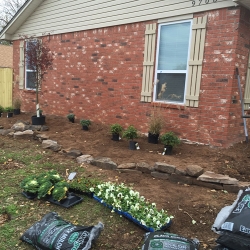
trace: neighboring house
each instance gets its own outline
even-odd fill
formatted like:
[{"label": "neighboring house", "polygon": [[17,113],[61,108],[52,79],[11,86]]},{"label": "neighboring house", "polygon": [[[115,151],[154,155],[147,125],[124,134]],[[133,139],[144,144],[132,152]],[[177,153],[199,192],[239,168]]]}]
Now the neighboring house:
[{"label": "neighboring house", "polygon": [[13,68],[13,47],[11,46],[4,45],[0,45],[0,68]]},{"label": "neighboring house", "polygon": [[125,126],[132,124],[142,132],[147,132],[147,120],[153,106],[158,106],[165,120],[165,127],[163,132],[172,130],[184,139],[212,145],[225,147],[245,139],[236,71],[238,66],[246,110],[250,107],[250,63],[249,59],[250,39],[250,0],[244,0],[132,0],[72,0],[68,1],[50,0],[28,0],[0,34],[0,39],[13,40],[14,54],[15,95],[21,95],[23,99],[22,109],[26,111],[35,111],[35,94],[26,80],[29,70],[25,68],[24,51],[27,42],[20,39],[20,35],[35,36],[47,41],[55,56],[53,67],[46,76],[46,81],[42,83],[40,103],[45,113],[63,115],[74,112],[79,119],[84,118],[109,124],[117,122]]}]

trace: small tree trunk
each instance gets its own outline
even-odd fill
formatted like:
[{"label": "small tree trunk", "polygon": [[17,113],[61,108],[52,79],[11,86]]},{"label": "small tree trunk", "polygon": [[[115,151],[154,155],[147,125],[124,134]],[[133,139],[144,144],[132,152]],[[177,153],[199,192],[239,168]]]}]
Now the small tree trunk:
[{"label": "small tree trunk", "polygon": [[40,103],[36,104],[36,109],[37,117],[40,117],[40,113],[39,104]]}]

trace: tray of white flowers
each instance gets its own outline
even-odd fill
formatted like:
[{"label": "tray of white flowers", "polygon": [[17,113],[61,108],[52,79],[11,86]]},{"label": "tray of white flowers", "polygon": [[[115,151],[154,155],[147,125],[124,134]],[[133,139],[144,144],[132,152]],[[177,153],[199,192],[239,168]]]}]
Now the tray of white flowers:
[{"label": "tray of white flowers", "polygon": [[110,182],[106,182],[96,186],[95,188],[90,188],[90,191],[96,194],[92,197],[96,200],[109,208],[113,211],[121,215],[135,223],[147,231],[152,232],[168,228],[171,224],[171,219],[174,217],[169,215],[166,210],[158,210],[155,203],[151,203],[144,198],[144,196],[140,196],[139,192],[135,191],[130,187],[125,186],[123,183],[119,184],[114,184]]}]

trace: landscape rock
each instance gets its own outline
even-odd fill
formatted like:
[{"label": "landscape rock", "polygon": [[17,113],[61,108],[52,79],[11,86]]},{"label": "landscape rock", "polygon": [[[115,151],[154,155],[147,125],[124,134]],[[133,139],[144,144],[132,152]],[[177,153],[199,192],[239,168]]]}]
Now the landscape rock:
[{"label": "landscape rock", "polygon": [[154,167],[149,165],[150,164],[143,162],[141,162],[139,163],[136,164],[137,167],[135,168],[143,173],[147,173],[149,174],[155,170],[155,169]]},{"label": "landscape rock", "polygon": [[67,150],[63,150],[63,154],[64,153],[68,156],[75,158],[76,158],[82,155],[82,152],[80,150],[76,149],[69,149]]},{"label": "landscape rock", "polygon": [[136,167],[136,163],[123,163],[125,164],[121,164],[116,167],[119,169],[135,169]]},{"label": "landscape rock", "polygon": [[157,171],[166,173],[171,174],[175,172],[176,167],[172,165],[170,165],[166,163],[158,162],[156,162],[154,166],[155,170]]},{"label": "landscape rock", "polygon": [[188,165],[186,169],[186,171],[189,176],[196,177],[201,176],[199,175],[203,174],[204,170],[203,168],[197,165]]},{"label": "landscape rock", "polygon": [[110,159],[111,158],[103,157],[98,157],[94,158],[91,162],[91,164],[100,168],[107,169],[115,169],[117,168],[117,164]]},{"label": "landscape rock", "polygon": [[78,157],[77,156],[76,161],[81,164],[82,163],[90,163],[94,158],[90,155],[82,155]]},{"label": "landscape rock", "polygon": [[178,183],[192,185],[193,183],[193,179],[195,179],[189,176],[179,175],[174,173],[169,176],[169,180],[175,183]]},{"label": "landscape rock", "polygon": [[238,180],[234,178],[231,178],[227,175],[216,174],[216,173],[210,171],[206,171],[206,172],[198,177],[198,181],[199,180],[206,182],[209,182],[220,183],[234,185],[238,183]]},{"label": "landscape rock", "polygon": [[168,180],[170,176],[170,174],[157,172],[156,171],[152,171],[154,172],[151,172],[151,176],[155,178],[161,179],[165,179]]},{"label": "landscape rock", "polygon": [[142,172],[135,169],[117,169],[119,168],[115,169],[121,173],[129,173],[142,174]]},{"label": "landscape rock", "polygon": [[12,132],[16,132],[14,130],[10,129],[0,129],[0,134],[5,136],[6,135],[7,135]]},{"label": "landscape rock", "polygon": [[48,140],[50,137],[48,135],[44,134],[40,133],[42,134],[37,134],[36,137],[39,141]]},{"label": "landscape rock", "polygon": [[10,128],[16,131],[24,131],[26,126],[29,125],[26,123],[28,122],[18,121]]},{"label": "landscape rock", "polygon": [[25,128],[25,130],[41,131],[48,131],[49,129],[49,127],[44,125],[26,125]]},{"label": "landscape rock", "polygon": [[13,138],[20,139],[33,139],[34,133],[32,130],[27,130],[23,131],[19,131],[15,132],[13,136],[15,137]]},{"label": "landscape rock", "polygon": [[50,149],[54,151],[55,152],[56,152],[60,151],[61,147],[58,143],[57,145],[57,142],[52,140],[44,140],[42,143],[42,148],[46,149]]},{"label": "landscape rock", "polygon": [[185,169],[181,169],[177,168],[175,170],[175,174],[179,175],[183,175],[183,176],[187,175],[187,171]]}]

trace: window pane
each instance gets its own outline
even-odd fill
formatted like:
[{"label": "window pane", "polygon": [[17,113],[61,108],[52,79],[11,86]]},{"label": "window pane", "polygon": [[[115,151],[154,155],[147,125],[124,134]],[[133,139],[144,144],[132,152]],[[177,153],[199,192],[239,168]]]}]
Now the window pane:
[{"label": "window pane", "polygon": [[184,22],[182,23],[173,24],[167,25],[162,25],[160,31],[160,42],[159,46],[158,65],[158,70],[187,70],[187,61],[189,44],[190,26],[190,22]]},{"label": "window pane", "polygon": [[26,88],[33,89],[37,88],[36,87],[35,82],[35,72],[32,72],[26,71]]},{"label": "window pane", "polygon": [[157,74],[157,86],[156,99],[159,100],[167,101],[172,102],[178,102],[176,103],[184,102],[184,94],[185,86],[186,74],[184,73],[161,73]]}]

